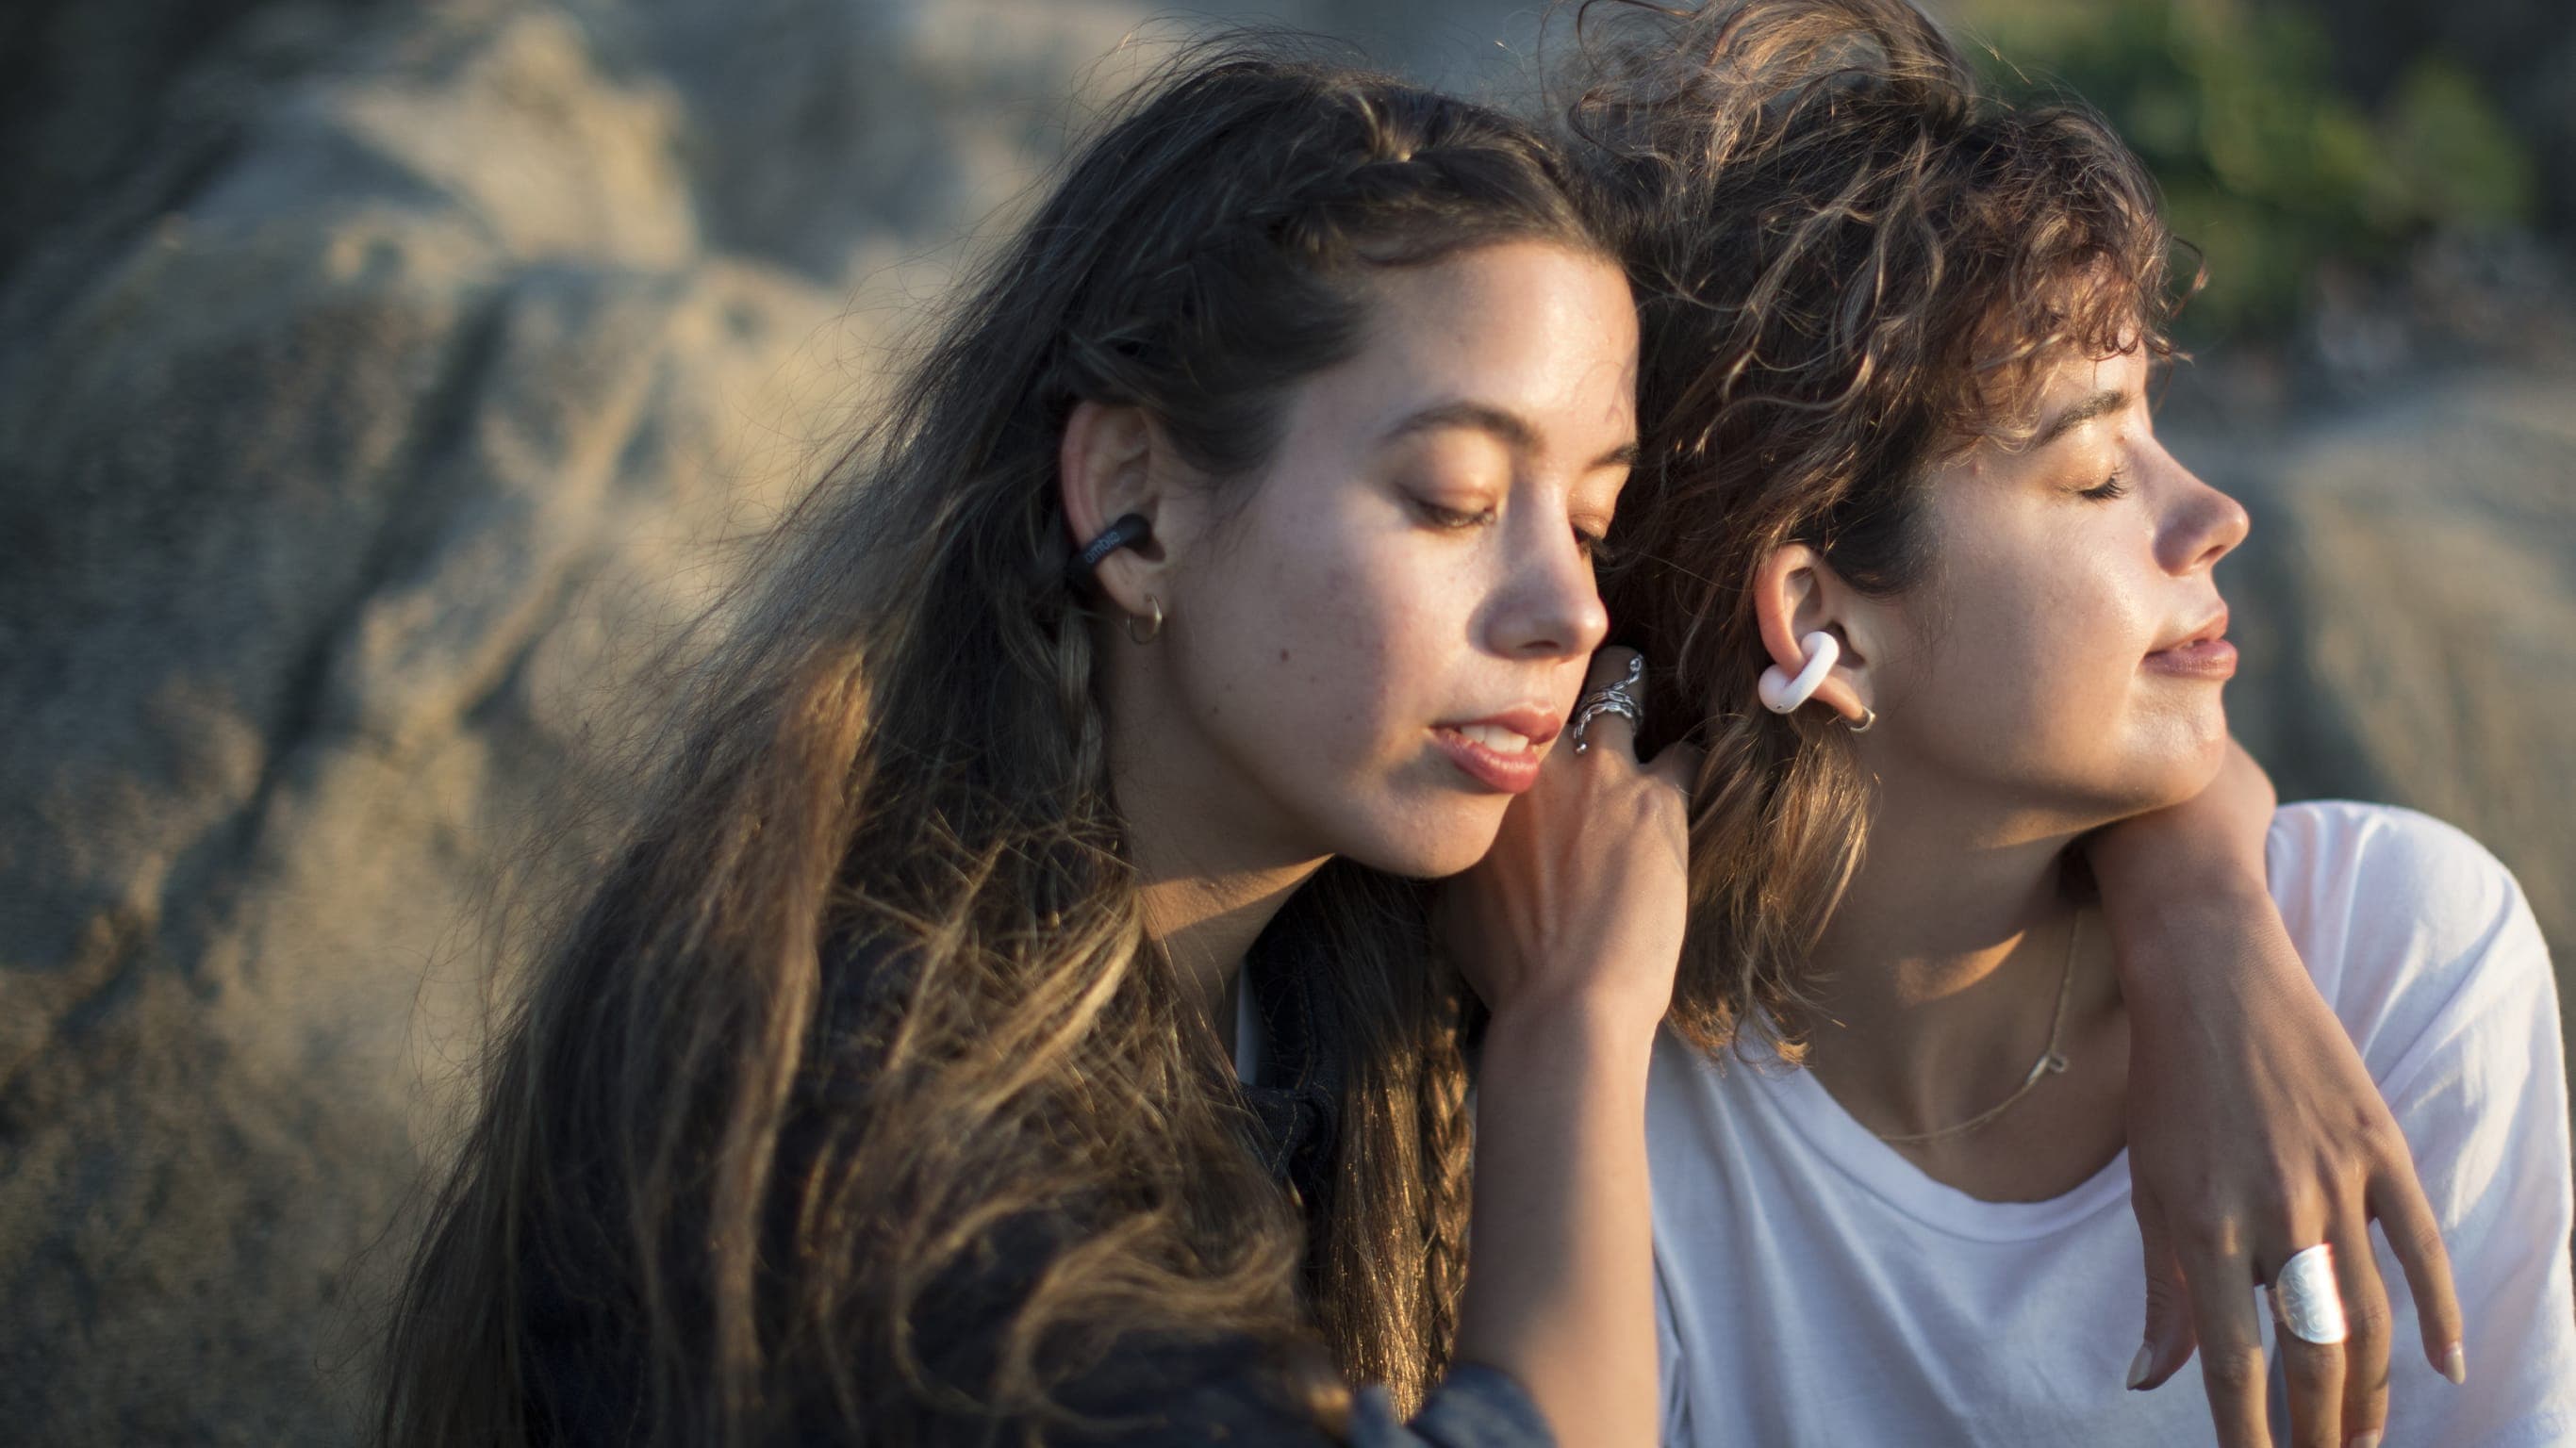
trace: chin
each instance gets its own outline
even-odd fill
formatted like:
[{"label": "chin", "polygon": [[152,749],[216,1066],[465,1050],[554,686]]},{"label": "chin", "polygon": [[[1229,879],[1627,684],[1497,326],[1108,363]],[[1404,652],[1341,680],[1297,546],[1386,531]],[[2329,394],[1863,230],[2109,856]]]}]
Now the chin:
[{"label": "chin", "polygon": [[2103,824],[2179,805],[2201,794],[2217,776],[2225,762],[2226,736],[2222,731],[2211,746],[2180,757],[2161,760],[2124,774],[2122,778],[2099,792]]},{"label": "chin", "polygon": [[2181,785],[2181,798],[2186,799],[2197,795],[2214,781],[2226,765],[2230,739],[2223,712],[2213,708],[2192,746],[2176,764],[2174,771]]},{"label": "chin", "polygon": [[2215,706],[2162,721],[2138,733],[2125,753],[2132,765],[2120,772],[2123,777],[2116,792],[2135,804],[2131,814],[2165,807],[2191,799],[2208,787],[2225,765],[2229,740],[2224,712]]},{"label": "chin", "polygon": [[1490,809],[1445,809],[1374,832],[1336,853],[1379,872],[1415,879],[1436,879],[1460,873],[1476,865],[1490,850],[1500,830],[1503,811],[1499,805]]}]

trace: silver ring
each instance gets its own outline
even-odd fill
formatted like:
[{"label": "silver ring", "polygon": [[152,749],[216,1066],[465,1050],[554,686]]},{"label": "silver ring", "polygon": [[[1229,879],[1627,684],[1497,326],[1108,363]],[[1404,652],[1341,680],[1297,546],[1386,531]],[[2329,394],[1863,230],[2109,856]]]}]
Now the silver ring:
[{"label": "silver ring", "polygon": [[1574,754],[1581,755],[1589,749],[1587,730],[1597,717],[1606,714],[1617,714],[1626,718],[1634,725],[1642,726],[1643,711],[1634,700],[1622,693],[1603,691],[1587,698],[1577,711],[1571,727]]},{"label": "silver ring", "polygon": [[1642,701],[1629,691],[1641,683],[1644,672],[1643,655],[1631,656],[1625,676],[1612,683],[1587,692],[1579,697],[1571,727],[1574,754],[1580,755],[1588,750],[1587,728],[1602,714],[1617,714],[1628,719],[1632,725],[1642,727],[1643,719]]},{"label": "silver ring", "polygon": [[1613,699],[1623,700],[1631,707],[1642,708],[1643,701],[1634,691],[1643,680],[1644,666],[1642,655],[1631,656],[1625,676],[1611,683],[1585,692],[1577,699],[1577,710]]},{"label": "silver ring", "polygon": [[2340,1344],[2347,1339],[2348,1329],[2334,1269],[2331,1245],[2321,1243],[2298,1252],[2284,1262],[2275,1277],[2271,1290],[2272,1304],[2284,1330],[2303,1341],[2318,1345]]}]

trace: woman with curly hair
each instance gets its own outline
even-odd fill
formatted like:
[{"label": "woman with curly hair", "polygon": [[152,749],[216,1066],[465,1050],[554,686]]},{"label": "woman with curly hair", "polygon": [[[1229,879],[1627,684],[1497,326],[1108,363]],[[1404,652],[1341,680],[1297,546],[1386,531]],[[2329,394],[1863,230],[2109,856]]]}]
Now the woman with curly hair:
[{"label": "woman with curly hair", "polygon": [[[2266,1443],[2538,1444],[2576,1436],[2576,1340],[2566,1088],[2547,951],[2512,876],[2465,835],[2405,810],[2331,803],[2255,812],[2253,869],[2277,908],[2241,912],[2253,928],[2286,929],[2295,988],[2271,991],[2127,950],[2141,916],[2230,900],[2226,882],[2137,890],[2114,826],[2203,795],[2231,760],[2220,689],[2236,666],[2214,568],[2247,533],[2247,513],[2163,449],[2148,405],[2175,297],[2152,182],[2098,116],[2071,106],[2016,109],[1980,95],[1962,56],[1905,0],[1746,0],[1657,17],[1603,44],[1578,117],[1653,211],[1640,231],[1642,463],[1620,526],[1640,543],[1607,590],[1623,633],[1663,665],[1657,711],[1708,749],[1693,795],[1690,928],[1649,1102],[1668,1441],[2035,1444]],[[2381,1145],[2350,1170],[2314,1169],[2304,1148],[2254,1152],[2255,1208],[2229,1212],[2215,1162],[2279,1124]],[[2417,1309],[2423,1353],[2391,1352],[2391,1295]],[[2286,1077],[2331,1079],[2359,1052],[2347,1089],[2283,1093]],[[2150,1300],[2145,1344],[2113,1305]],[[2198,1343],[2204,1373],[2160,1387]],[[2332,1029],[2300,1035],[2321,1000]]]}]

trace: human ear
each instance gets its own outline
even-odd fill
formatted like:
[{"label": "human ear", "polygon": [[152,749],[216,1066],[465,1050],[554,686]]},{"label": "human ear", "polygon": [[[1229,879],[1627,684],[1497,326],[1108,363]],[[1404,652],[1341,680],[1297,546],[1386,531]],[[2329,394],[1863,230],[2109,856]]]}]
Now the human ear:
[{"label": "human ear", "polygon": [[1155,611],[1171,590],[1163,577],[1172,561],[1164,531],[1170,522],[1169,445],[1144,409],[1086,400],[1077,402],[1068,414],[1059,446],[1058,472],[1061,501],[1071,544],[1078,551],[1127,514],[1143,517],[1149,530],[1140,540],[1107,554],[1090,572],[1106,600],[1132,617]]},{"label": "human ear", "polygon": [[1841,580],[1818,551],[1806,544],[1791,543],[1774,550],[1758,567],[1752,593],[1761,639],[1772,663],[1794,678],[1810,658],[1804,640],[1817,631],[1835,636],[1840,655],[1810,699],[1859,726],[1872,719],[1870,666],[1873,644],[1865,602]]}]

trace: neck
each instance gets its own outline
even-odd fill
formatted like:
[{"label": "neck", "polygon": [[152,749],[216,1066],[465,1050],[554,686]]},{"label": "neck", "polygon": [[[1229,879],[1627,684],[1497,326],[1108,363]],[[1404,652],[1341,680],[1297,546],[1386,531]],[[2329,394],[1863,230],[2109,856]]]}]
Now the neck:
[{"label": "neck", "polygon": [[1947,1127],[1989,1106],[2018,1084],[2045,1045],[2061,983],[2068,973],[2075,908],[2060,889],[2060,858],[2078,830],[2064,822],[1975,808],[1970,801],[1909,798],[1883,780],[1865,862],[1812,956],[1819,983],[1809,1024],[1810,1063],[1858,1118],[1881,1132],[1921,1132]]},{"label": "neck", "polygon": [[1234,1006],[1247,951],[1292,893],[1320,867],[1322,859],[1257,869],[1211,870],[1195,863],[1189,852],[1163,850],[1138,831],[1130,834],[1147,933],[1165,952],[1195,1008],[1230,1055],[1234,1039]]},{"label": "neck", "polygon": [[1129,863],[1136,872],[1147,934],[1169,958],[1188,997],[1230,1054],[1234,1038],[1234,1005],[1246,952],[1289,898],[1328,859],[1280,831],[1265,832],[1243,824],[1271,814],[1221,765],[1187,742],[1196,737],[1183,720],[1163,717],[1159,710],[1118,707],[1122,698],[1142,701],[1155,693],[1113,674],[1108,750],[1113,793],[1124,826]]}]

